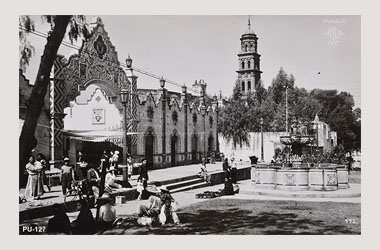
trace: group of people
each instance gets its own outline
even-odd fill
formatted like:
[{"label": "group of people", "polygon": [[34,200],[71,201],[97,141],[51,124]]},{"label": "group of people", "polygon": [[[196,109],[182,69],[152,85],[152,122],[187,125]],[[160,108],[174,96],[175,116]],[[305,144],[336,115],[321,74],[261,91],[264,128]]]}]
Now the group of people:
[{"label": "group of people", "polygon": [[38,154],[36,157],[32,156],[29,157],[28,162],[25,167],[26,173],[28,174],[28,178],[24,196],[25,199],[32,199],[36,200],[40,198],[46,191],[43,186],[46,185],[49,192],[51,191],[50,186],[45,176],[45,172],[47,169],[47,164],[45,159],[42,154]]},{"label": "group of people", "polygon": [[61,204],[54,204],[52,208],[54,216],[48,220],[47,233],[52,234],[65,234],[86,235],[95,234],[99,230],[106,230],[111,228],[117,221],[121,219],[116,217],[116,210],[113,205],[113,200],[106,194],[99,199],[98,198],[99,206],[98,218],[94,218],[93,214],[86,202],[82,201],[80,211],[76,219],[71,222],[70,221]]},{"label": "group of people", "polygon": [[171,195],[166,186],[162,186],[158,188],[154,186],[150,186],[145,189],[149,194],[148,203],[139,205],[138,210],[138,224],[143,225],[155,225],[176,224],[180,223],[178,216],[176,212],[178,208],[178,204]]}]

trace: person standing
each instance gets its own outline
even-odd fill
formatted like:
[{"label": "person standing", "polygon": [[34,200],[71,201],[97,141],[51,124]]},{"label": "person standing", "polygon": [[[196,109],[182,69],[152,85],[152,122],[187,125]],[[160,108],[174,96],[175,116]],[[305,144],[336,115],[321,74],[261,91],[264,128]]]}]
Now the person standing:
[{"label": "person standing", "polygon": [[99,188],[100,176],[98,172],[96,171],[95,167],[91,167],[87,172],[87,181],[89,189],[89,193],[94,195],[96,200],[98,197],[99,199]]},{"label": "person standing", "polygon": [[236,184],[237,182],[237,163],[236,163],[234,154],[232,154],[231,157],[231,179],[232,183]]},{"label": "person standing", "polygon": [[132,173],[133,175],[133,170],[132,157],[129,155],[128,154],[127,161],[127,165],[128,177],[128,181],[132,180],[131,179]]},{"label": "person standing", "polygon": [[26,165],[26,170],[28,174],[28,179],[25,192],[25,197],[29,197],[35,199],[39,199],[43,192],[42,190],[43,188],[41,184],[43,183],[40,181],[40,171],[42,170],[42,166],[41,163],[35,161],[35,160],[34,156],[30,156],[29,161]]},{"label": "person standing", "polygon": [[225,158],[223,164],[222,165],[223,171],[227,171],[229,167],[228,158]]},{"label": "person standing", "polygon": [[144,157],[142,160],[142,164],[140,168],[140,174],[139,178],[142,180],[144,189],[147,187],[147,182],[149,179],[148,172],[147,161]]},{"label": "person standing", "polygon": [[87,165],[88,165],[87,161],[85,157],[81,151],[78,152],[77,163],[77,167],[78,165],[81,172],[81,174],[80,178],[86,178],[87,174]]},{"label": "person standing", "polygon": [[115,168],[116,174],[119,174],[118,163],[119,165],[119,152],[120,151],[116,150],[115,151],[112,158],[113,166]]},{"label": "person standing", "polygon": [[67,158],[64,158],[64,163],[61,168],[60,177],[61,182],[62,186],[62,191],[64,196],[66,194],[67,190],[71,190],[71,183],[74,178],[74,173],[73,169],[69,164],[69,158],[65,157]]},{"label": "person standing", "polygon": [[104,166],[106,170],[108,170],[110,166],[110,158],[107,153],[107,150],[105,149],[102,154],[101,157],[101,166]]}]

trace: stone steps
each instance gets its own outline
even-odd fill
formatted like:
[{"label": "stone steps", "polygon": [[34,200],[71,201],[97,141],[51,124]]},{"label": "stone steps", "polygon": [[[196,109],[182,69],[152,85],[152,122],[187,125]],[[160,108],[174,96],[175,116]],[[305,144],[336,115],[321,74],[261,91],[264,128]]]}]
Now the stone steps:
[{"label": "stone steps", "polygon": [[174,190],[182,187],[189,186],[196,184],[198,184],[203,182],[205,181],[201,178],[198,177],[194,178],[187,180],[176,182],[175,182],[171,184],[166,185],[167,189],[172,192],[172,190]]},{"label": "stone steps", "polygon": [[210,184],[206,182],[202,181],[201,183],[198,183],[190,185],[184,186],[174,189],[170,190],[171,193],[175,193],[182,192],[186,191],[191,190],[197,189],[205,187],[210,186]]}]

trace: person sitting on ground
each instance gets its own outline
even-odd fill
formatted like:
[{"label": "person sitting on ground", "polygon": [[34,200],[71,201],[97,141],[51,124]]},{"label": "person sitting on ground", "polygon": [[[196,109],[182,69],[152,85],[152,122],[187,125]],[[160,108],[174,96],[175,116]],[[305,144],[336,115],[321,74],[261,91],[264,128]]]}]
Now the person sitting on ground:
[{"label": "person sitting on ground", "polygon": [[104,194],[101,198],[98,199],[98,204],[101,205],[99,209],[99,217],[97,222],[98,224],[98,228],[101,230],[106,230],[111,228],[113,224],[116,219],[116,210],[113,206],[113,201],[108,194]]},{"label": "person sitting on ground", "polygon": [[110,167],[105,177],[105,192],[111,193],[112,191],[112,189],[119,189],[123,186],[117,183],[116,182],[115,169],[114,167]]},{"label": "person sitting on ground", "polygon": [[224,195],[234,195],[234,191],[232,181],[232,171],[230,166],[229,165],[227,169],[224,173],[224,190],[222,191]]},{"label": "person sitting on ground", "polygon": [[88,206],[85,200],[81,200],[81,206],[80,211],[76,220],[75,220],[71,223],[72,229],[72,233],[76,235],[88,235],[95,234],[97,231],[97,227],[96,222],[93,216],[91,211]]},{"label": "person sitting on ground", "polygon": [[166,196],[164,200],[164,204],[161,208],[161,211],[159,216],[159,220],[162,225],[171,223],[178,224],[180,223],[179,219],[176,213],[174,208],[172,206],[172,199],[168,196]]},{"label": "person sitting on ground", "polygon": [[160,193],[160,197],[163,204],[167,196],[168,197],[169,197],[171,201],[172,204],[171,205],[175,212],[176,211],[177,211],[179,207],[179,204],[173,197],[170,193],[170,192],[165,185],[163,185],[159,187]]},{"label": "person sitting on ground", "polygon": [[211,179],[210,175],[208,173],[205,161],[205,158],[202,159],[202,164],[200,169],[200,173],[199,171],[198,176],[203,178],[207,183],[211,183],[210,179]]},{"label": "person sitting on ground", "polygon": [[153,194],[148,198],[148,204],[146,205],[143,204],[139,205],[138,210],[138,214],[139,220],[138,218],[138,223],[144,225],[147,223],[145,222],[144,224],[146,217],[151,218],[152,223],[153,222],[157,222],[161,210],[162,202],[159,196],[160,195],[160,191],[158,188],[154,187],[147,187],[147,191]]},{"label": "person sitting on ground", "polygon": [[59,234],[63,233],[64,234],[71,234],[71,228],[70,221],[68,217],[64,211],[62,207],[62,205],[56,203],[52,205],[52,210],[54,215],[55,216],[48,220],[47,233],[52,234]]}]

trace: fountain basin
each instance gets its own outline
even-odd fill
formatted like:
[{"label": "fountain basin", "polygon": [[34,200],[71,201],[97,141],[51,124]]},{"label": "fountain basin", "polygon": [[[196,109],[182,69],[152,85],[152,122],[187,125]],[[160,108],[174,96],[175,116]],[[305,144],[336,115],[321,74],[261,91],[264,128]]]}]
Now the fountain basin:
[{"label": "fountain basin", "polygon": [[293,191],[304,191],[308,190],[315,191],[332,191],[349,187],[348,182],[348,169],[345,165],[340,166],[332,164],[327,164],[320,168],[308,168],[302,163],[302,167],[294,168],[279,168],[272,165],[265,165],[261,164],[252,166],[251,171],[252,180],[257,188],[266,189],[273,189]]},{"label": "fountain basin", "polygon": [[276,181],[276,189],[281,190],[299,191],[304,190],[309,190],[308,184],[309,170],[310,169],[306,169],[298,168],[296,169],[281,169],[277,170],[276,175],[277,180]]}]

